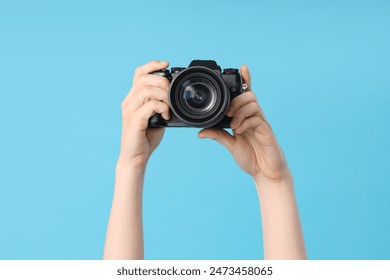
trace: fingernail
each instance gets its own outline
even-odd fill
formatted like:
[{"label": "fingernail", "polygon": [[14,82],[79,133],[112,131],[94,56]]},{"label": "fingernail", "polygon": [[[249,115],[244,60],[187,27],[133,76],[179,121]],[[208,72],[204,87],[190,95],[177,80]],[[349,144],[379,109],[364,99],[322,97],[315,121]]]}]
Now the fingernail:
[{"label": "fingernail", "polygon": [[160,64],[167,64],[169,62],[165,61],[160,61]]},{"label": "fingernail", "polygon": [[233,129],[235,127],[237,123],[237,119],[233,119],[230,125]]},{"label": "fingernail", "polygon": [[231,117],[232,115],[232,110],[230,107],[226,113],[227,116]]}]

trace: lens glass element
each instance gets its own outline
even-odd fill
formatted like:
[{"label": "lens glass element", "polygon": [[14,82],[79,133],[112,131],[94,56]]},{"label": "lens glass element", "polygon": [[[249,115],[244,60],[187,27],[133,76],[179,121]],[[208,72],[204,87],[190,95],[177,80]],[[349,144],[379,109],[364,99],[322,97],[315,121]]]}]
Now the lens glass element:
[{"label": "lens glass element", "polygon": [[203,114],[208,112],[215,106],[216,100],[217,91],[214,85],[207,79],[203,77],[201,78],[195,77],[189,79],[182,83],[179,98],[183,107],[188,113],[193,114]]}]

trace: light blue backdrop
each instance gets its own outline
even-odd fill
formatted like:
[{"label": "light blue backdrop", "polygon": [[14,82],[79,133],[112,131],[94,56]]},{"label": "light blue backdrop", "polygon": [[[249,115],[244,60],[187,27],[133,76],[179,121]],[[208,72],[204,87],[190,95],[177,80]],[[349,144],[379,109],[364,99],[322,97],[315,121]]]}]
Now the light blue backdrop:
[{"label": "light blue backdrop", "polygon": [[[172,66],[186,66],[193,59],[215,59],[223,67],[237,67],[246,62],[252,71],[254,90],[283,148],[295,178],[297,196],[309,257],[313,259],[390,259],[390,148],[390,3],[385,1],[126,1],[0,1],[0,259],[101,259],[113,189],[114,169],[119,149],[121,122],[120,104],[130,87],[134,68],[152,59],[170,60]],[[227,151],[214,141],[197,139],[197,129],[169,129],[149,164],[145,181],[144,210],[146,259],[256,259],[263,258],[261,224],[257,197],[251,178],[240,171]]]}]

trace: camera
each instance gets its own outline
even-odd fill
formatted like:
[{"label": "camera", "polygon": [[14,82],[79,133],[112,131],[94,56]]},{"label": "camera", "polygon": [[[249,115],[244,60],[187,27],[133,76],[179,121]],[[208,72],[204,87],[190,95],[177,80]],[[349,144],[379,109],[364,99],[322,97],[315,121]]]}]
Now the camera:
[{"label": "camera", "polygon": [[149,119],[148,127],[192,127],[207,128],[211,127],[222,128],[230,128],[230,124],[231,118],[226,116],[231,100],[245,91],[246,85],[242,83],[242,79],[238,69],[231,68],[227,68],[222,71],[219,65],[214,60],[193,60],[187,68],[179,67],[172,67],[170,72],[168,69],[154,72],[152,74],[159,75],[166,78],[170,81],[169,96],[170,116],[172,117],[168,121],[162,118],[160,114],[156,114]]}]

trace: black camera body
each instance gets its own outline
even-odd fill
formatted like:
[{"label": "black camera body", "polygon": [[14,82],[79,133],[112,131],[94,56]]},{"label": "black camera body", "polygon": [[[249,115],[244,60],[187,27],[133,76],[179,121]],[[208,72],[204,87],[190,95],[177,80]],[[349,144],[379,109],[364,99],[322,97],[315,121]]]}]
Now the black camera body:
[{"label": "black camera body", "polygon": [[169,92],[170,120],[163,119],[160,114],[156,114],[149,119],[148,127],[195,127],[206,128],[210,127],[223,128],[230,128],[230,124],[231,118],[226,116],[231,100],[243,93],[246,87],[242,82],[241,76],[238,69],[228,68],[222,71],[219,65],[213,60],[193,60],[190,64],[188,68],[176,67],[172,67],[170,71],[166,69],[152,73],[166,78],[171,82]]}]

